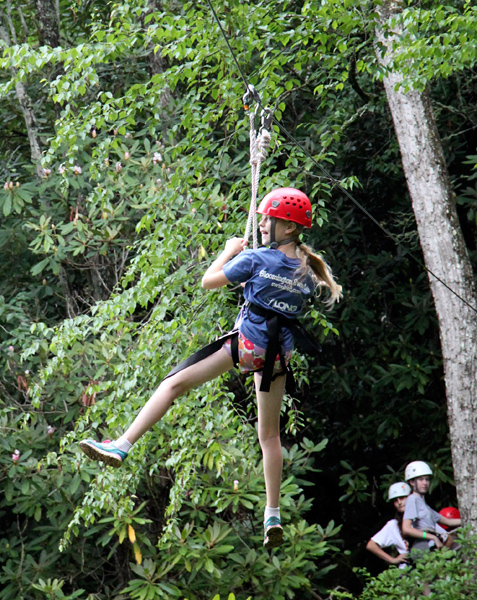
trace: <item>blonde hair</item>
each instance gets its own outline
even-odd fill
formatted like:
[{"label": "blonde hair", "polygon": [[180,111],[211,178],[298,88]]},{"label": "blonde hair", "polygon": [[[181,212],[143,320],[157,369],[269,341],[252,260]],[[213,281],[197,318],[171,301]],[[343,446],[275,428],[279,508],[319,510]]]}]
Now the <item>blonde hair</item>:
[{"label": "blonde hair", "polygon": [[302,261],[297,273],[300,278],[304,277],[310,270],[318,286],[325,286],[329,288],[330,297],[324,302],[331,307],[335,302],[339,302],[342,296],[342,286],[336,283],[330,268],[321,256],[313,252],[311,248],[302,243],[297,240],[296,251],[298,258]]}]

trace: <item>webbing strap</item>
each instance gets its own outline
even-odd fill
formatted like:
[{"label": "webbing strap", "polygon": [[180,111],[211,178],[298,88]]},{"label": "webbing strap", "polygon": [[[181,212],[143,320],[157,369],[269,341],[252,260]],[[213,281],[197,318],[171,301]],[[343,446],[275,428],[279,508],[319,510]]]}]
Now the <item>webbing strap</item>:
[{"label": "webbing strap", "polygon": [[232,337],[231,340],[231,351],[233,362],[235,367],[237,367],[239,363],[239,335],[237,331],[237,334]]},{"label": "webbing strap", "polygon": [[[256,369],[262,371],[262,379],[259,391],[269,392],[271,383],[276,377],[286,374],[286,391],[292,396],[296,395],[295,383],[292,371],[286,363],[282,350],[281,328],[286,327],[291,331],[299,347],[308,354],[315,355],[321,350],[321,346],[303,327],[297,319],[291,319],[281,314],[251,303],[246,303],[244,307],[254,313],[267,319],[267,332],[269,340],[262,369]],[[239,332],[235,329],[195,352],[171,370],[164,379],[168,378],[190,366],[198,363],[219,350],[227,340],[231,339],[231,352],[234,366],[239,365],[239,344],[238,340]],[[281,368],[280,373],[274,373],[274,366],[277,355],[279,356]]]},{"label": "webbing strap", "polygon": [[279,355],[282,369],[282,373],[287,373],[287,383],[286,387],[287,391],[290,395],[295,395],[295,384],[292,370],[286,365],[282,350],[281,337],[281,328],[285,327],[290,330],[299,348],[306,353],[315,356],[321,351],[321,346],[317,340],[307,332],[301,323],[296,319],[291,319],[282,314],[264,308],[258,305],[248,302],[246,306],[251,312],[266,319],[267,323],[268,344],[266,352],[260,391],[269,392],[271,383],[275,377],[273,372],[276,356]]},{"label": "webbing strap", "polygon": [[163,378],[166,379],[172,376],[188,367],[198,363],[221,349],[224,343],[229,339],[231,339],[232,357],[235,367],[238,363],[238,330],[233,330],[195,352],[183,361],[177,365]]},{"label": "webbing strap", "polygon": [[280,342],[280,336],[281,328],[279,324],[278,315],[274,315],[267,318],[266,324],[267,324],[268,341],[263,368],[263,373],[260,387],[260,391],[265,392],[269,392],[271,383],[273,379],[273,374],[276,356],[279,354],[281,366],[286,368]]}]

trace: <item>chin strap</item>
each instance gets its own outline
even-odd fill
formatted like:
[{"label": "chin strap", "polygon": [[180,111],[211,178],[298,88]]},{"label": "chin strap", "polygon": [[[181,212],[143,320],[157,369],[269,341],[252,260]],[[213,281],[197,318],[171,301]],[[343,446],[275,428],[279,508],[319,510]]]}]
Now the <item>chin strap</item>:
[{"label": "chin strap", "polygon": [[297,236],[286,238],[280,241],[276,241],[275,237],[276,225],[276,217],[270,217],[271,224],[270,233],[270,240],[269,249],[276,249],[280,246],[285,245],[291,242],[295,242],[298,246],[302,243],[298,241]]},{"label": "chin strap", "polygon": [[288,243],[296,241],[296,238],[285,238],[287,239],[282,240],[279,242],[275,241],[270,244],[269,247],[271,249],[276,249],[280,246],[288,244]]}]

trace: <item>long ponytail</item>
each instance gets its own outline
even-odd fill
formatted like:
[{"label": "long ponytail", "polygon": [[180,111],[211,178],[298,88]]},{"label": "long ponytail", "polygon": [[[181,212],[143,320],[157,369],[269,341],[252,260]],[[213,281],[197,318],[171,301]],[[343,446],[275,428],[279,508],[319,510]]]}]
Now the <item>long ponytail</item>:
[{"label": "long ponytail", "polygon": [[296,247],[296,252],[302,263],[298,271],[299,277],[303,277],[307,272],[311,271],[319,286],[325,286],[329,288],[330,296],[325,302],[331,307],[335,302],[339,302],[342,296],[342,286],[336,283],[330,268],[324,260],[309,247],[304,244],[300,243]]},{"label": "long ponytail", "polygon": [[404,513],[396,511],[395,518],[396,519],[399,531],[405,542],[406,542],[406,538],[404,538],[402,527]]}]

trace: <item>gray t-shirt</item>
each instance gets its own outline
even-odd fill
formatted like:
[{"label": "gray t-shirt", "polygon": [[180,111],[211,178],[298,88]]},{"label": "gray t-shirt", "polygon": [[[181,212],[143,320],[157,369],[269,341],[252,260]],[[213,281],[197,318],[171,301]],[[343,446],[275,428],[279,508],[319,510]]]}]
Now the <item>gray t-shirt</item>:
[{"label": "gray t-shirt", "polygon": [[441,518],[440,514],[429,507],[423,498],[415,494],[411,494],[406,500],[405,510],[403,519],[410,519],[413,527],[420,530],[435,532],[436,530],[436,525]]}]

